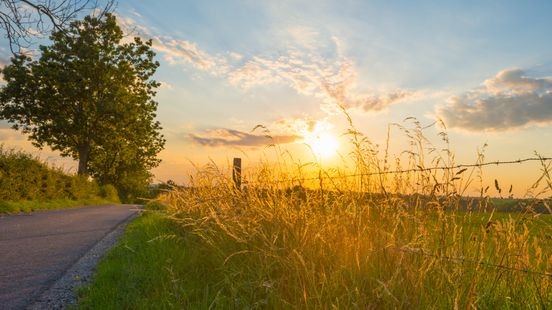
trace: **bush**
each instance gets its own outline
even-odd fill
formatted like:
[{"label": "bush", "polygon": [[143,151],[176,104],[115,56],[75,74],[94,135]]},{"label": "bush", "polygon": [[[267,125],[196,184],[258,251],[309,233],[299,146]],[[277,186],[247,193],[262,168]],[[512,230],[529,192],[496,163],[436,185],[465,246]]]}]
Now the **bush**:
[{"label": "bush", "polygon": [[[69,175],[58,168],[53,168],[32,155],[21,151],[11,150],[7,150],[0,145],[0,201],[8,201],[37,200],[42,201],[60,199],[70,199],[74,200],[94,198],[100,194],[100,188],[97,183],[81,176]],[[107,190],[109,197],[113,197],[112,190]]]},{"label": "bush", "polygon": [[104,185],[100,186],[100,196],[110,201],[119,201],[119,195],[117,190],[114,185],[109,184]]}]

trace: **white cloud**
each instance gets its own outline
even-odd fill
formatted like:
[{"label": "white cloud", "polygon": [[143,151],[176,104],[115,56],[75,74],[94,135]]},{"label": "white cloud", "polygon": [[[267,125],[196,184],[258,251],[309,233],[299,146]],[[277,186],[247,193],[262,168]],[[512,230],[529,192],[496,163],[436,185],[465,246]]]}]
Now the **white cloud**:
[{"label": "white cloud", "polygon": [[302,137],[311,136],[314,134],[318,134],[330,131],[334,128],[334,125],[325,118],[320,119],[316,119],[309,116],[305,116],[301,117],[283,118],[275,121],[272,125],[275,129],[281,132],[290,132]]},{"label": "white cloud", "polygon": [[135,21],[132,17],[124,16],[116,14],[117,21],[123,32],[126,36],[123,40],[131,42],[132,40],[132,36],[148,37],[149,38],[153,36],[149,28],[146,27]]},{"label": "white cloud", "polygon": [[305,53],[297,51],[290,51],[289,53],[274,59],[259,57],[254,57],[243,65],[228,73],[229,81],[233,84],[244,88],[275,83],[284,83],[300,94],[311,95],[322,99],[328,110],[338,105],[348,108],[356,108],[366,111],[378,111],[413,95],[413,93],[405,90],[388,90],[373,94],[360,94],[353,92],[357,82],[357,74],[350,60],[345,57],[337,56],[330,60],[312,52]]},{"label": "white cloud", "polygon": [[202,49],[194,42],[153,35],[151,30],[139,25],[131,17],[119,17],[121,24],[126,31],[130,30],[137,31],[142,35],[153,39],[153,48],[160,53],[169,64],[191,66],[198,70],[227,79],[231,84],[244,89],[248,89],[253,87],[278,83],[287,85],[298,93],[320,98],[324,104],[324,110],[329,111],[335,110],[337,106],[360,109],[364,111],[378,111],[411,96],[411,92],[403,90],[381,90],[368,94],[360,94],[354,91],[357,83],[357,74],[351,60],[342,55],[339,40],[333,37],[329,39],[326,48],[334,50],[322,57],[321,48],[317,47],[319,35],[316,31],[307,27],[290,27],[287,31],[293,42],[298,42],[295,48],[291,48],[277,56],[255,56],[248,58],[236,52],[228,52],[224,54],[212,54]]},{"label": "white cloud", "polygon": [[[0,56],[0,70],[2,70],[6,65],[10,64],[10,61],[5,59],[3,56]],[[0,85],[5,83],[4,76],[3,74],[0,74]]]},{"label": "white cloud", "polygon": [[494,77],[485,81],[484,84],[488,92],[499,95],[500,94],[506,94],[511,95],[531,93],[539,93],[541,94],[552,90],[552,78],[533,78],[525,76],[525,72],[520,69],[510,69],[508,70],[504,70],[500,72]]},{"label": "white cloud", "polygon": [[224,57],[211,55],[208,53],[197,47],[195,43],[185,40],[166,39],[159,37],[153,37],[153,48],[163,54],[164,59],[171,64],[191,64],[196,68],[217,75],[227,72],[227,61]]},{"label": "white cloud", "polygon": [[287,27],[286,31],[286,35],[291,39],[294,44],[305,47],[310,48],[318,47],[322,44],[321,37],[319,32],[313,28],[305,26],[297,25]]},{"label": "white cloud", "polygon": [[448,126],[474,131],[484,130],[495,131],[502,131],[526,126],[534,124],[552,124],[552,78],[534,78],[526,76],[524,71],[519,69],[502,70],[492,78],[486,80],[480,88],[449,98],[448,105],[437,107],[437,115],[443,119]]},{"label": "white cloud", "polygon": [[229,52],[228,54],[232,60],[238,61],[243,59],[244,56],[239,53],[235,52]]},{"label": "white cloud", "polygon": [[132,9],[131,8],[130,13],[133,15],[139,18],[143,18],[143,17],[139,12],[134,9]]},{"label": "white cloud", "polygon": [[[131,17],[117,15],[119,25],[123,30],[126,35],[125,40],[130,42],[132,36],[139,36],[152,39],[153,43],[153,49],[162,54],[164,59],[170,64],[190,64],[197,69],[219,75],[227,71],[227,61],[225,57],[212,55],[198,47],[195,43],[185,40],[178,40],[166,37],[155,35],[152,30],[138,23]],[[230,55],[233,58],[240,54]]]},{"label": "white cloud", "polygon": [[162,89],[169,90],[173,89],[173,85],[167,82],[161,81],[158,83],[160,84],[159,89]]}]

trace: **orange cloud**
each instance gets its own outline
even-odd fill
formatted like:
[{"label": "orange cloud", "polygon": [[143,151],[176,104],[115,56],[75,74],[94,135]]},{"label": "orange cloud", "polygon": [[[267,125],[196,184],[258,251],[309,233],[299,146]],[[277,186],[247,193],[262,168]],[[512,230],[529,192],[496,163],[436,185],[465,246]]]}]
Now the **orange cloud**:
[{"label": "orange cloud", "polygon": [[213,147],[220,146],[250,146],[248,147],[264,146],[272,144],[285,144],[294,142],[301,139],[301,137],[294,135],[259,135],[253,134],[231,129],[221,128],[219,129],[209,130],[200,135],[194,134],[190,134],[189,136],[192,141],[200,145]]}]

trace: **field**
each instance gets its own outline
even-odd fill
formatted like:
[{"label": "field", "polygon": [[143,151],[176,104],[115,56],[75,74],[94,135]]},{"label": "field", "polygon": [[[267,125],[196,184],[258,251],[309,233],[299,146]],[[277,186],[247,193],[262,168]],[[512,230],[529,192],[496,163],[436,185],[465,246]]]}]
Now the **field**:
[{"label": "field", "polygon": [[[170,211],[171,217],[151,211],[133,223],[122,242],[99,267],[99,273],[92,287],[83,292],[82,308],[147,308],[156,306],[166,308],[325,308],[398,308],[427,307],[531,308],[549,307],[552,301],[550,268],[552,263],[552,216],[504,213],[410,211],[397,205],[381,208],[374,202],[359,203],[352,200],[348,206],[297,204],[290,195],[274,196],[260,204],[254,196],[228,196],[230,202],[243,198],[241,207],[217,202],[201,203],[184,199],[187,195],[175,193],[165,199],[191,207]],[[491,216],[493,225],[488,225]]]},{"label": "field", "polygon": [[[549,163],[542,161],[542,172],[530,189],[544,196],[521,199],[499,198],[502,191],[497,180],[494,189],[481,188],[479,198],[461,195],[471,180],[481,175],[482,166],[466,169],[455,169],[451,157],[432,159],[433,166],[428,166],[422,153],[412,151],[404,173],[358,173],[351,177],[343,177],[343,172],[320,169],[315,177],[267,167],[248,177],[249,182],[241,191],[234,188],[228,173],[213,166],[198,172],[189,187],[177,187],[159,197],[163,210],[148,214],[133,224],[122,244],[100,266],[97,281],[82,293],[83,307],[145,308],[156,303],[166,308],[410,308],[544,308],[552,306],[552,217],[550,210],[550,186]],[[356,148],[357,172],[390,171],[385,159],[365,149],[366,143],[356,132],[351,139]],[[127,266],[140,271],[135,274],[121,274]],[[414,142],[423,143],[421,136],[413,132]],[[107,285],[107,279],[117,279],[117,285]],[[438,169],[440,163],[448,163],[448,168]],[[493,199],[490,195],[491,189],[498,194]]]}]

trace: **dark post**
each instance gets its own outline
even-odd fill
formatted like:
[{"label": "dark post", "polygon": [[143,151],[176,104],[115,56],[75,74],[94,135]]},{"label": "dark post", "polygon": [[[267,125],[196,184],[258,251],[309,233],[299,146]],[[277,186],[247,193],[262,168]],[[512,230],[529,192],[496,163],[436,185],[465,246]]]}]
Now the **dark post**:
[{"label": "dark post", "polygon": [[237,190],[241,190],[241,173],[242,169],[241,164],[241,158],[234,158],[233,161],[233,174],[232,174],[234,185]]}]

